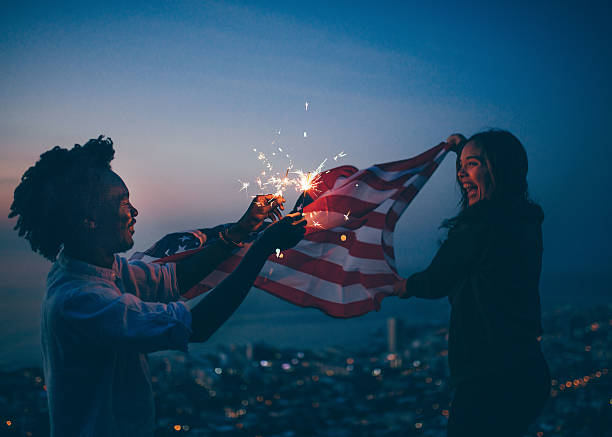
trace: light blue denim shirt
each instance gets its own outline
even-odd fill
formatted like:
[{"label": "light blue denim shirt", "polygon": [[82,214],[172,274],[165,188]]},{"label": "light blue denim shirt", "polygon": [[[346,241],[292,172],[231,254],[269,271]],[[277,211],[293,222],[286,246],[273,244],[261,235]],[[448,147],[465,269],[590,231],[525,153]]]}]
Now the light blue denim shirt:
[{"label": "light blue denim shirt", "polygon": [[186,350],[191,332],[191,315],[186,305],[177,301],[180,297],[174,264],[150,264],[137,261],[130,262],[116,255],[112,269],[102,268],[73,259],[61,253],[48,275],[46,295],[42,305],[42,349],[49,404],[51,435],[58,437],[81,436],[153,436],[155,424],[153,395],[146,353],[167,349]]}]

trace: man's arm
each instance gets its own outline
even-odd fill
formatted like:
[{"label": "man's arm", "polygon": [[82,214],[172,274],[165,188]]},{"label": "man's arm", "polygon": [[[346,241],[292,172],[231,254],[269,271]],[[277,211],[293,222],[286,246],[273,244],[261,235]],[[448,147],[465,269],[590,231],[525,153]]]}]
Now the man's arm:
[{"label": "man's arm", "polygon": [[243,216],[237,223],[219,231],[212,242],[197,252],[185,259],[176,262],[177,275],[180,292],[184,294],[204,278],[214,271],[220,263],[227,259],[241,246],[241,242],[254,232],[260,230],[265,219],[269,218],[275,221],[282,219],[280,210],[284,208],[285,199],[280,196],[269,195],[256,196]]},{"label": "man's arm", "polygon": [[280,221],[269,226],[254,243],[245,255],[237,268],[224,280],[216,287],[211,290],[192,310],[192,333],[191,341],[202,342],[206,340],[230,317],[247,295],[265,262],[276,248],[286,249],[291,247],[301,240],[305,232],[306,221],[300,213],[288,215]]},{"label": "man's arm", "polygon": [[63,301],[57,313],[58,317],[71,328],[71,332],[88,343],[98,345],[105,348],[143,352],[151,352],[169,349],[185,351],[191,334],[191,315],[186,305],[181,302],[164,304],[143,301],[131,293],[118,294],[115,289],[103,287],[86,287],[70,294]]}]

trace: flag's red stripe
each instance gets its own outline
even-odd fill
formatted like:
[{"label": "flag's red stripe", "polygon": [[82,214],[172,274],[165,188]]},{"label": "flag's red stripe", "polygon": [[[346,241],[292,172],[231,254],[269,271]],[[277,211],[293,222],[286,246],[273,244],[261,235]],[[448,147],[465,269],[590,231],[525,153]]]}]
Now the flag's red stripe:
[{"label": "flag's red stripe", "polygon": [[390,231],[393,231],[398,220],[399,220],[399,216],[391,209],[388,213],[387,215],[386,224],[385,228]]},{"label": "flag's red stripe", "polygon": [[417,187],[413,185],[409,185],[408,187],[394,195],[392,198],[395,200],[401,200],[405,202],[406,203],[410,203],[419,191]]},{"label": "flag's red stripe", "polygon": [[333,194],[319,199],[304,208],[304,212],[315,212],[320,211],[324,212],[331,211],[346,214],[349,210],[354,217],[359,217],[376,208],[380,204],[365,201],[349,195],[339,195]]},{"label": "flag's red stripe", "polygon": [[385,254],[390,258],[394,260],[395,260],[394,250],[393,247],[383,243],[382,246],[382,248]]},{"label": "flag's red stripe", "polygon": [[255,282],[254,286],[301,307],[312,307],[320,309],[330,316],[340,318],[349,318],[359,316],[371,311],[380,309],[380,303],[388,294],[380,292],[376,293],[372,299],[367,299],[360,301],[348,303],[337,303],[316,297],[302,291],[268,279],[260,276]]},{"label": "flag's red stripe", "polygon": [[405,173],[395,179],[389,180],[385,180],[375,173],[368,169],[367,169],[358,177],[350,181],[350,183],[365,183],[370,186],[370,187],[379,191],[386,191],[401,188],[407,180],[422,172],[415,172]]},{"label": "flag's red stripe", "polygon": [[367,222],[363,225],[370,227],[378,229],[383,229],[385,225],[386,214],[377,211],[373,211],[369,213],[365,216]]},{"label": "flag's red stripe", "polygon": [[429,178],[435,171],[439,166],[439,164],[438,162],[434,162],[424,170],[424,174],[429,180]]},{"label": "flag's red stripe", "polygon": [[388,285],[394,281],[395,275],[391,273],[365,274],[358,271],[346,271],[339,265],[320,258],[315,258],[300,252],[290,249],[283,252],[285,256],[281,259],[274,256],[270,258],[269,261],[280,264],[298,271],[317,277],[326,281],[346,286],[357,284],[361,284],[366,288],[373,288]]},{"label": "flag's red stripe", "polygon": [[189,300],[211,290],[213,288],[206,285],[199,283],[193,287],[185,293],[181,295],[183,298]]}]

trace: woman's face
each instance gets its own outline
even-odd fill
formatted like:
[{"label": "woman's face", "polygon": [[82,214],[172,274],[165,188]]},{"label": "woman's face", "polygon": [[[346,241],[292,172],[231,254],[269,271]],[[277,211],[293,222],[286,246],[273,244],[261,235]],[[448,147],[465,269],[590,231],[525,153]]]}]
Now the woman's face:
[{"label": "woman's face", "polygon": [[470,206],[481,200],[490,198],[494,188],[486,157],[481,148],[471,141],[463,147],[460,158],[460,164],[457,177],[462,187],[467,192],[468,204]]}]

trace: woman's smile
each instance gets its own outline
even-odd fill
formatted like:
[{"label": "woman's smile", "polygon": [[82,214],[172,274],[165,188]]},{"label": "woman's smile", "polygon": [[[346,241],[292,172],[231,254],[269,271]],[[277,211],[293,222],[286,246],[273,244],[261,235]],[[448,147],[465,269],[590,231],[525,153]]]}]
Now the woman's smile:
[{"label": "woman's smile", "polygon": [[459,181],[468,198],[468,205],[470,206],[479,201],[486,198],[490,198],[493,190],[492,180],[486,158],[480,147],[476,146],[473,142],[468,142],[461,152],[460,165],[457,175]]}]

